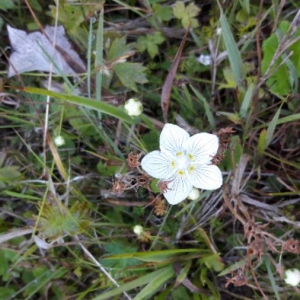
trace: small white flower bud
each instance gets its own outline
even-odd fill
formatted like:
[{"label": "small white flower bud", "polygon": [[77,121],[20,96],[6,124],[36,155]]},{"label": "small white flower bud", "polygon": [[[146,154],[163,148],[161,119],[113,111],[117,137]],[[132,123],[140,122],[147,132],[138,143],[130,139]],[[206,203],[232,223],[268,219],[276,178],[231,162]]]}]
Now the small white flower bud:
[{"label": "small white flower bud", "polygon": [[142,234],[144,231],[143,227],[141,225],[138,225],[134,226],[133,230],[136,235],[138,236],[142,235]]},{"label": "small white flower bud", "polygon": [[205,55],[201,54],[197,60],[198,62],[206,66],[211,64],[211,59],[210,55]]},{"label": "small white flower bud", "polygon": [[57,136],[54,138],[54,142],[57,147],[59,147],[65,144],[65,140],[62,136],[58,135],[60,136]]},{"label": "small white flower bud", "polygon": [[124,107],[126,111],[129,116],[138,116],[142,113],[143,109],[143,107],[142,103],[138,100],[134,98],[132,98],[127,101],[126,102]]},{"label": "small white flower bud", "polygon": [[221,35],[222,31],[221,27],[218,27],[216,30],[216,34],[219,35]]},{"label": "small white flower bud", "polygon": [[300,271],[297,269],[289,269],[285,271],[285,283],[293,286],[297,286],[300,282]]},{"label": "small white flower bud", "polygon": [[188,197],[188,199],[192,200],[196,200],[200,197],[200,193],[199,189],[198,189],[194,187],[193,188],[190,193]]}]

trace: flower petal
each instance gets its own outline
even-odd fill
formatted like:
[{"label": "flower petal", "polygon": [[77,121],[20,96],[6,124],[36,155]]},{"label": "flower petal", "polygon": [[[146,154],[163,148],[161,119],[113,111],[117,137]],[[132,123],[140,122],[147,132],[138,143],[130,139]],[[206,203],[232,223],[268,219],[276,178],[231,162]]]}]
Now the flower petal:
[{"label": "flower petal", "polygon": [[171,160],[172,158],[167,155],[167,154],[160,151],[153,151],[148,154],[142,159],[141,164],[142,168],[151,176],[155,178],[162,179],[166,179],[172,176],[175,170],[173,166],[173,169],[171,165]]},{"label": "flower petal", "polygon": [[161,151],[167,151],[171,153],[172,155],[176,155],[177,152],[181,152],[183,150],[183,146],[185,142],[189,139],[190,135],[183,129],[176,125],[172,124],[166,124],[163,129],[160,136],[160,147]]},{"label": "flower petal", "polygon": [[208,190],[212,190],[220,188],[223,182],[222,174],[220,170],[217,166],[213,165],[203,164],[204,165],[199,165],[195,164],[194,168],[190,173],[190,180],[193,186],[203,189]]},{"label": "flower petal", "polygon": [[200,134],[196,134],[188,139],[184,145],[184,149],[186,150],[187,154],[191,154],[193,157],[192,161],[193,160],[200,164],[205,164],[211,161],[212,159],[216,154],[218,150],[219,144],[219,140],[217,136],[212,134],[206,133],[198,133]]},{"label": "flower petal", "polygon": [[175,205],[184,200],[188,197],[193,187],[187,175],[182,175],[184,176],[174,176],[172,181],[168,183],[168,188],[164,194],[163,194],[166,199],[170,204]]}]

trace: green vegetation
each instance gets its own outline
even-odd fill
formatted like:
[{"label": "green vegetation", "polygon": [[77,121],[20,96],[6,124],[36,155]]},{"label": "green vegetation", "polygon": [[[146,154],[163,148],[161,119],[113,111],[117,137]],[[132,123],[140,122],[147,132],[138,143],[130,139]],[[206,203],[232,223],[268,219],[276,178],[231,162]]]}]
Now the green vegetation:
[{"label": "green vegetation", "polygon": [[[299,92],[300,62],[300,4],[296,1],[254,1],[244,0],[222,1],[186,1],[138,0],[122,1],[54,0],[0,0],[1,61],[0,76],[0,299],[170,299],[174,300],[263,299],[300,299],[299,289],[285,283],[284,271],[293,268],[300,269],[299,255],[300,201],[300,115]],[[148,176],[140,166],[141,160],[148,152],[159,149],[159,137],[165,123],[176,124],[192,135],[205,131],[219,136],[219,151],[210,161],[222,170],[223,186],[216,190],[201,190],[195,201],[187,199],[176,205],[169,205],[163,196],[169,184]],[[41,31],[47,26],[63,26],[75,52],[83,60],[75,59],[61,35],[38,38],[18,38],[18,50],[9,39],[7,25],[26,32]],[[123,107],[130,98],[135,106],[131,117]],[[46,44],[55,40],[60,47],[45,50]],[[8,78],[9,60],[12,73],[20,73]],[[21,61],[12,57],[22,51]],[[74,71],[66,74],[66,63]],[[24,56],[26,49],[34,49]]]}]

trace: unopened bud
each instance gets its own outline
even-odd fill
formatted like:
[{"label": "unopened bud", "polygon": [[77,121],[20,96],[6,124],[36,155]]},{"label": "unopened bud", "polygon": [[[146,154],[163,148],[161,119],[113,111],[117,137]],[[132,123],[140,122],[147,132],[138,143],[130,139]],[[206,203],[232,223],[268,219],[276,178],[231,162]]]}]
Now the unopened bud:
[{"label": "unopened bud", "polygon": [[142,103],[138,100],[134,98],[132,98],[127,101],[126,102],[124,107],[126,111],[129,116],[138,116],[142,113],[143,109],[143,107]]},{"label": "unopened bud", "polygon": [[198,189],[194,187],[193,188],[190,193],[188,197],[188,199],[192,200],[196,200],[200,197],[200,193],[199,189]]},{"label": "unopened bud", "polygon": [[59,136],[57,136],[54,138],[54,142],[57,147],[63,146],[65,143],[65,141],[64,136],[63,138],[60,134]]},{"label": "unopened bud", "polygon": [[134,226],[133,230],[136,235],[138,236],[142,235],[142,234],[144,231],[143,227],[141,225],[138,225]]}]

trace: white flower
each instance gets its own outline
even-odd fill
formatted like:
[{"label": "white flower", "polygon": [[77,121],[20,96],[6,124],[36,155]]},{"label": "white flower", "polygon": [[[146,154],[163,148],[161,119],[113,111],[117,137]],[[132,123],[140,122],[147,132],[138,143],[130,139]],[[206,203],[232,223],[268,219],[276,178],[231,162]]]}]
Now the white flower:
[{"label": "white flower", "polygon": [[139,236],[144,232],[144,230],[142,226],[141,225],[137,225],[135,226],[134,226],[133,230],[136,235]]},{"label": "white flower", "polygon": [[65,140],[64,137],[59,135],[60,136],[56,136],[54,139],[54,142],[57,147],[59,147],[65,144]]},{"label": "white flower", "polygon": [[196,200],[200,197],[200,193],[199,189],[198,189],[194,187],[193,187],[188,197],[188,199],[192,200]]},{"label": "white flower", "polygon": [[221,27],[217,27],[216,31],[216,35],[221,35],[222,31]]},{"label": "white flower", "polygon": [[129,116],[137,116],[141,114],[143,110],[143,106],[141,102],[138,100],[134,98],[132,98],[127,101],[124,107],[126,111]]},{"label": "white flower", "polygon": [[177,204],[188,197],[193,187],[209,190],[217,189],[221,186],[223,181],[221,172],[219,168],[211,163],[212,158],[216,155],[219,145],[219,138],[215,135],[204,133],[196,134],[192,137],[183,129],[176,125],[170,124],[166,124],[163,129],[160,136],[160,151],[153,151],[146,155],[141,161],[141,165],[146,172],[152,177],[160,179],[160,186],[165,186],[162,190],[164,196],[170,204]]},{"label": "white flower", "polygon": [[300,271],[297,269],[289,269],[285,271],[285,283],[293,286],[297,286],[300,282]]},{"label": "white flower", "polygon": [[198,62],[206,66],[211,64],[211,59],[210,55],[205,55],[201,54],[197,60]]}]

